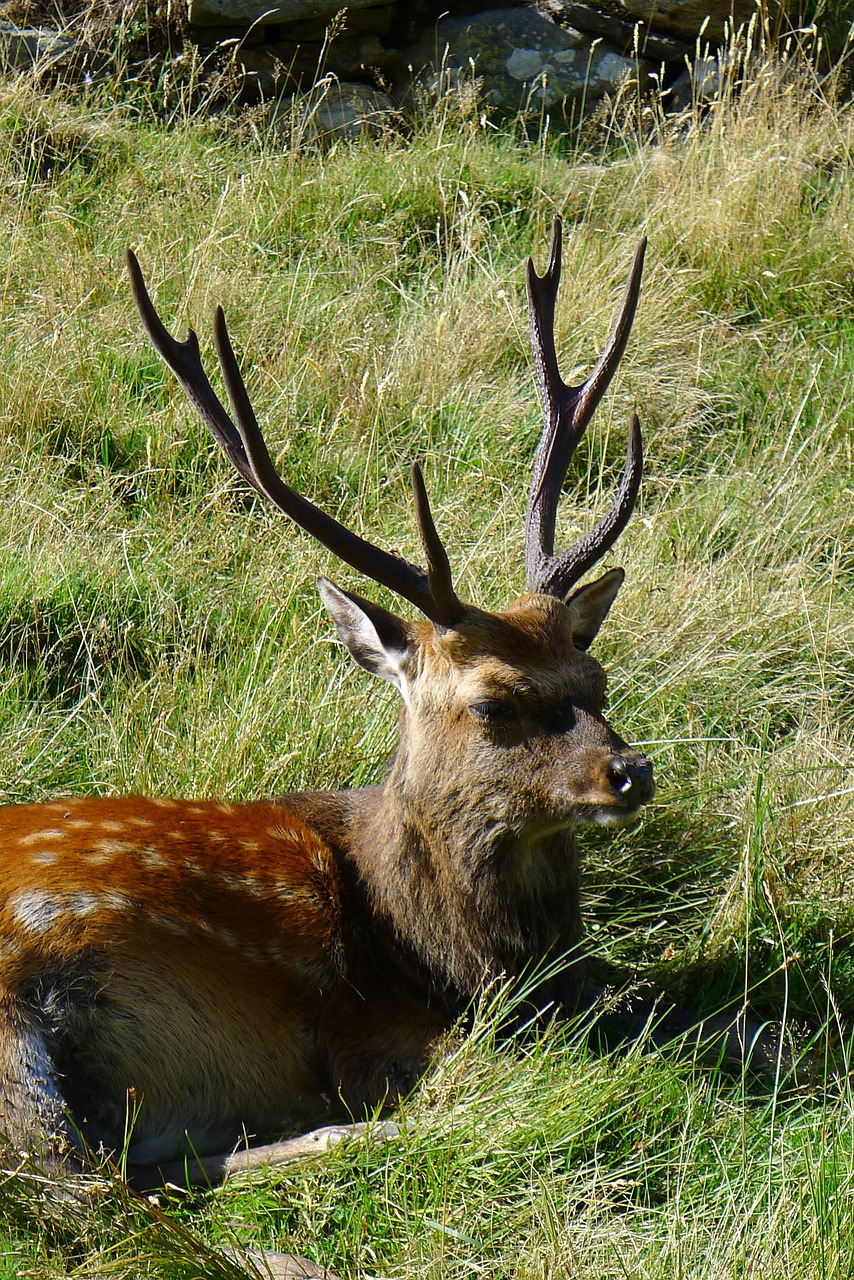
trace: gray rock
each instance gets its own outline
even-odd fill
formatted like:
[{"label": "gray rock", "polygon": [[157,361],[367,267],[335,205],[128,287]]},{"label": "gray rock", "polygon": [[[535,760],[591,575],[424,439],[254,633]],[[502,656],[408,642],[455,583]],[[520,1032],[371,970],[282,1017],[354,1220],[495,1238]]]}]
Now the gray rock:
[{"label": "gray rock", "polygon": [[431,88],[440,86],[443,73],[460,76],[475,75],[482,83],[481,98],[503,115],[536,114],[582,100],[591,103],[616,90],[625,77],[647,77],[649,69],[618,53],[606,40],[596,40],[572,28],[561,29],[529,9],[515,8],[486,11],[466,18],[443,18],[429,35],[402,52],[402,61]]},{"label": "gray rock", "polygon": [[339,139],[381,135],[398,126],[400,118],[391,99],[387,94],[360,83],[341,83],[331,80],[283,105],[283,109],[271,113],[270,121],[274,128],[288,133],[292,143],[298,145],[318,141],[328,143]]},{"label": "gray rock", "polygon": [[340,0],[273,0],[269,3],[264,3],[260,0],[189,0],[188,18],[190,25],[199,27],[220,26],[284,25],[294,21],[332,17],[344,8],[349,11],[373,7],[377,0],[347,0],[346,5]]},{"label": "gray rock", "polygon": [[559,25],[572,27],[584,32],[607,39],[616,50],[626,56],[637,55],[644,59],[667,63],[680,60],[693,50],[693,44],[670,37],[652,33],[644,23],[625,14],[622,18],[582,0],[537,0],[533,8]]},{"label": "gray rock", "polygon": [[691,61],[668,89],[665,101],[668,110],[678,112],[692,106],[711,101],[720,93],[723,81],[723,71],[719,59],[711,56],[701,56]]},{"label": "gray rock", "polygon": [[[643,20],[659,31],[693,39],[701,34],[708,40],[719,41],[725,38],[727,26],[731,29],[747,24],[757,12],[756,0],[617,0],[629,17]],[[779,7],[771,1],[769,9],[776,11]]]},{"label": "gray rock", "polygon": [[314,84],[319,75],[330,74],[342,79],[368,75],[376,69],[385,69],[399,58],[397,50],[385,48],[376,35],[351,34],[345,31],[330,41],[279,41],[234,51],[234,66],[242,80],[240,88],[242,98],[248,101],[269,100],[287,92],[292,93]]},{"label": "gray rock", "polygon": [[[352,12],[347,11],[343,26],[344,33],[357,32],[361,35],[366,33],[385,35],[390,31],[395,15],[395,6],[389,4],[359,9]],[[283,32],[290,40],[325,40],[330,25],[328,19],[309,20],[289,22]]]},{"label": "gray rock", "polygon": [[0,22],[0,68],[4,71],[30,71],[54,79],[64,78],[81,81],[103,74],[108,65],[108,59],[98,54],[84,41],[46,29],[24,29],[7,22]]}]

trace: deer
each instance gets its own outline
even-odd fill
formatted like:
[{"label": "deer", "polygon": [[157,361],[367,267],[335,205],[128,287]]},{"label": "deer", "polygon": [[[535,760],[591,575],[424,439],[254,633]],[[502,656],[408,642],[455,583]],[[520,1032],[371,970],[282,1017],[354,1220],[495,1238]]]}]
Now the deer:
[{"label": "deer", "polygon": [[625,577],[617,566],[584,584],[579,581],[607,555],[628,522],[642,481],[642,435],[637,414],[632,414],[623,474],[609,509],[573,547],[555,552],[555,516],[570,461],[624,354],[637,307],[646,241],[637,248],[614,326],[594,369],[578,387],[565,384],[559,372],[554,331],[562,252],[561,222],[555,220],[545,274],[528,261],[527,290],[531,340],[544,424],[534,461],[525,522],[526,592],[501,612],[484,611],[459,599],[417,462],[410,473],[424,568],[371,544],[287,485],[273,465],[249,398],[220,308],[213,321],[216,350],[232,413],[225,410],[203,368],[197,336],[173,339],[154,308],[135,254],[126,254],[132,292],[145,332],[240,477],[342,562],[409,603],[421,617],[412,622],[321,576],[318,591],[340,638],[359,667],[395,686],[401,697],[398,747],[384,781],[365,789],[303,792],[245,803],[132,796],[67,798],[0,809],[0,1125],[7,1151],[30,1152],[49,1170],[86,1168],[94,1156],[122,1157],[130,1174],[204,1181],[239,1166],[240,1146],[275,1156],[277,1138],[371,1115],[410,1091],[486,984],[553,960],[535,993],[538,1007],[574,1010],[584,981],[577,831],[586,823],[616,829],[634,826],[655,794],[652,762],[614,731],[603,713],[607,675],[589,651]]}]

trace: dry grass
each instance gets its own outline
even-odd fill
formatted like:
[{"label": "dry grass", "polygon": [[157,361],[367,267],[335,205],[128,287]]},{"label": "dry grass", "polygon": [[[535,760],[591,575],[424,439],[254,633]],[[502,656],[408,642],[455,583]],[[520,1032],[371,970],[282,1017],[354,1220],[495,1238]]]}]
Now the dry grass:
[{"label": "dry grass", "polygon": [[[640,508],[618,551],[629,576],[599,647],[612,666],[612,721],[656,756],[661,800],[639,834],[588,843],[587,887],[590,951],[624,973],[653,977],[707,1009],[749,990],[759,1012],[829,1028],[842,1053],[854,1004],[851,787],[854,657],[850,392],[854,330],[851,108],[828,103],[791,68],[758,67],[743,92],[648,143],[624,132],[597,156],[500,137],[441,107],[409,138],[295,153],[226,116],[211,124],[175,110],[164,127],[144,98],[107,105],[5,87],[0,93],[0,618],[0,705],[8,801],[74,791],[249,795],[377,780],[394,741],[394,698],[346,666],[312,588],[328,557],[247,498],[142,338],[121,267],[125,246],[136,248],[162,313],[179,329],[189,318],[207,338],[214,302],[223,302],[272,446],[295,484],[380,542],[416,554],[406,475],[411,458],[422,459],[463,593],[490,606],[522,589],[521,528],[530,459],[539,429],[523,313],[523,259],[531,249],[542,263],[552,214],[562,212],[568,231],[558,325],[566,377],[588,367],[607,333],[636,239],[651,237],[641,310],[618,383],[580,455],[560,519],[562,540],[585,527],[606,501],[622,462],[628,413],[636,405],[646,429],[648,473]],[[118,1186],[94,1204],[66,1203],[45,1216],[41,1188],[19,1175],[4,1183],[9,1274],[234,1275],[215,1244],[256,1241],[309,1253],[346,1274],[631,1277],[849,1277],[853,1128],[847,1084],[792,1099],[637,1052],[615,1062],[592,1059],[570,1029],[497,1050],[486,1014],[480,1033],[457,1048],[406,1106],[404,1139],[393,1147],[343,1150],[321,1164],[165,1208],[129,1199]]]}]

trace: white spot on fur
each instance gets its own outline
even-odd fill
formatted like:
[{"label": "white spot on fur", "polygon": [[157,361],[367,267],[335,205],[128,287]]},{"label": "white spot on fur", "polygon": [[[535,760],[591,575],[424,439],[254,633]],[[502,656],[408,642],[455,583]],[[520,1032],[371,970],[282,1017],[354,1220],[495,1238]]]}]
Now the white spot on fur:
[{"label": "white spot on fur", "polygon": [[222,883],[235,892],[261,898],[267,896],[268,892],[266,884],[255,877],[250,875],[237,875],[227,872],[220,872],[218,878]]},{"label": "white spot on fur", "polygon": [[113,910],[124,913],[131,909],[133,904],[127,895],[113,891],[107,891],[101,895],[100,902],[103,908],[107,910]]},{"label": "white spot on fur", "polygon": [[139,862],[144,866],[149,869],[155,870],[162,869],[168,865],[168,861],[162,852],[151,846],[144,846],[139,853]]},{"label": "white spot on fur", "polygon": [[323,845],[314,845],[309,848],[309,860],[312,866],[318,871],[325,874],[329,869],[329,855],[327,850]]},{"label": "white spot on fur", "polygon": [[14,896],[8,901],[13,921],[25,931],[41,935],[48,933],[54,928],[63,915],[64,903],[55,895],[45,891],[29,890]]},{"label": "white spot on fur", "polygon": [[69,896],[67,906],[71,913],[79,917],[84,917],[96,913],[102,905],[102,900],[98,895],[84,892],[76,892]]},{"label": "white spot on fur", "polygon": [[306,832],[298,830],[294,828],[281,825],[276,825],[268,829],[268,834],[275,839],[297,844],[303,844],[306,838]]},{"label": "white spot on fur", "polygon": [[31,832],[19,838],[18,843],[25,846],[55,840],[60,840],[66,838],[67,832],[63,830],[55,829],[41,830],[43,831]]},{"label": "white spot on fur", "polygon": [[48,850],[36,851],[30,855],[31,862],[37,865],[51,865],[59,859],[57,853]]},{"label": "white spot on fur", "polygon": [[186,936],[189,932],[188,927],[181,921],[174,917],[155,912],[146,912],[146,918],[153,924],[165,929],[178,936]]},{"label": "white spot on fur", "polygon": [[93,866],[101,866],[106,865],[113,860],[114,855],[93,849],[85,852],[83,856],[88,863]]},{"label": "white spot on fur", "polygon": [[93,848],[97,850],[104,855],[113,856],[126,853],[132,853],[136,851],[138,846],[135,842],[112,840],[101,840],[93,842]]}]

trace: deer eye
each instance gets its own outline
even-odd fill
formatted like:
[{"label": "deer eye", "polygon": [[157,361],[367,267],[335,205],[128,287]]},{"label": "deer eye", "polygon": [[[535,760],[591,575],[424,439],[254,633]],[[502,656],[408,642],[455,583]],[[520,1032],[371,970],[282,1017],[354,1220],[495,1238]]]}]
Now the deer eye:
[{"label": "deer eye", "polygon": [[573,726],[576,716],[576,709],[572,699],[567,699],[554,708],[553,718],[555,726],[561,730],[567,730]]},{"label": "deer eye", "polygon": [[468,710],[475,718],[490,724],[508,723],[516,718],[517,713],[514,704],[506,699],[489,699],[470,704]]}]

